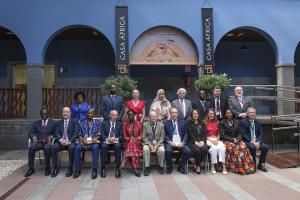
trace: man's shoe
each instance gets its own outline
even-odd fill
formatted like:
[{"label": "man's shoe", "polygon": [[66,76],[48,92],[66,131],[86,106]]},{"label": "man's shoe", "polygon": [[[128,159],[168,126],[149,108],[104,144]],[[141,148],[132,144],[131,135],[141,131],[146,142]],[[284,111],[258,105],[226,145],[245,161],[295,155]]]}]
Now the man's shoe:
[{"label": "man's shoe", "polygon": [[138,169],[134,169],[134,172],[135,176],[140,177],[141,175],[139,170]]},{"label": "man's shoe", "polygon": [[51,176],[52,178],[57,176],[59,171],[58,169],[53,169],[52,174],[51,172]]},{"label": "man's shoe", "polygon": [[160,174],[164,174],[164,168],[162,167],[158,167],[158,171]]},{"label": "man's shoe", "polygon": [[68,170],[65,176],[68,177],[72,176],[73,172],[73,170],[69,168],[68,169]]},{"label": "man's shoe", "polygon": [[178,167],[177,170],[179,172],[182,174],[186,174],[186,172],[182,167]]},{"label": "man's shoe", "polygon": [[166,172],[167,174],[171,174],[173,172],[173,168],[168,168]]},{"label": "man's shoe", "polygon": [[45,176],[49,176],[51,173],[51,172],[50,168],[46,168],[45,171]]},{"label": "man's shoe", "polygon": [[144,176],[149,176],[150,172],[150,168],[148,167],[146,167],[144,172]]},{"label": "man's shoe", "polygon": [[257,169],[259,169],[264,172],[268,172],[266,168],[265,169],[265,164],[264,163],[260,163],[259,165],[258,163]]},{"label": "man's shoe", "polygon": [[28,177],[32,175],[35,171],[34,168],[32,168],[28,169],[28,170],[24,176],[24,177]]},{"label": "man's shoe", "polygon": [[81,175],[81,171],[75,171],[74,175],[73,173],[73,178],[75,179],[79,177]]},{"label": "man's shoe", "polygon": [[104,168],[102,170],[101,168],[101,173],[100,174],[102,178],[105,178],[106,176],[106,172]]},{"label": "man's shoe", "polygon": [[115,171],[115,178],[119,178],[121,176],[121,172],[119,168],[118,167]]},{"label": "man's shoe", "polygon": [[96,179],[97,177],[97,169],[93,169],[92,174],[92,179]]}]

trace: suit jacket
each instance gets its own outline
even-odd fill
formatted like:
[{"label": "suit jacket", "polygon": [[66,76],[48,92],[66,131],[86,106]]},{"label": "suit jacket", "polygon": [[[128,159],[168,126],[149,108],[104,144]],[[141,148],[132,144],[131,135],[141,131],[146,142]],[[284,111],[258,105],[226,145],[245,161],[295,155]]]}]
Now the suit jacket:
[{"label": "suit jacket", "polygon": [[[165,143],[168,143],[173,140],[173,124],[172,120],[168,120],[164,122],[165,139]],[[178,128],[178,132],[180,136],[181,140],[181,143],[182,141],[184,145],[185,144],[187,143],[187,135],[185,129],[185,121],[183,120],[178,119],[177,122]]]},{"label": "suit jacket", "polygon": [[[250,124],[251,126],[249,119],[247,118],[243,119],[242,119],[239,124],[239,130],[242,135],[244,141],[246,142],[250,142],[252,141],[251,137]],[[262,143],[263,141],[263,128],[261,124],[258,120],[255,119],[254,121],[255,127],[256,142],[258,142]]]},{"label": "suit jacket", "polygon": [[172,101],[172,107],[176,107],[178,110],[179,118],[185,120],[187,120],[188,119],[190,114],[192,111],[192,104],[190,100],[186,99],[184,99],[185,107],[185,117],[183,117],[183,112],[182,107],[179,101],[179,99],[175,99],[177,100]]},{"label": "suit jacket", "polygon": [[29,132],[29,139],[30,137],[31,141],[34,136],[37,137],[38,142],[42,142],[41,141],[43,137],[44,136],[46,140],[47,140],[49,136],[50,136],[54,137],[55,135],[56,122],[54,120],[50,119],[48,119],[47,126],[45,130],[45,132],[43,132],[42,125],[42,120],[35,121],[32,126]]},{"label": "suit jacket", "polygon": [[242,139],[242,136],[240,132],[239,131],[239,121],[236,119],[233,120],[233,125],[232,127],[227,123],[225,119],[224,119],[219,122],[219,124],[220,136],[221,140],[232,142],[234,142],[234,138],[235,138],[239,141],[243,140]]},{"label": "suit jacket", "polygon": [[[151,123],[150,121],[143,123],[143,132],[142,136],[143,144],[145,145],[152,144],[154,135],[153,135]],[[157,145],[163,145],[165,136],[165,132],[163,123],[159,122],[156,122],[155,137],[156,135],[155,139],[157,143]]]},{"label": "suit jacket", "polygon": [[[220,111],[222,115],[222,117],[223,119],[225,115],[225,111],[228,107],[228,98],[226,98],[222,96],[220,98]],[[212,97],[210,104],[211,104],[211,109],[212,107],[215,111],[216,110],[215,103],[216,98],[214,97]]]},{"label": "suit jacket", "polygon": [[[79,126],[78,122],[72,119],[69,119],[68,127],[67,130],[68,138],[70,142],[75,143],[79,136]],[[55,137],[57,140],[58,141],[63,138],[64,128],[64,119],[61,119],[61,120],[57,122],[55,134]]]},{"label": "suit jacket", "polygon": [[119,115],[118,120],[121,120],[124,112],[124,107],[123,98],[120,96],[115,95],[114,100],[114,104],[111,97],[111,95],[105,95],[107,96],[103,96],[101,100],[101,104],[100,109],[101,113],[105,120],[109,120],[109,115],[111,110],[117,110]]},{"label": "suit jacket", "polygon": [[203,141],[205,144],[207,139],[207,134],[205,126],[203,123],[199,124],[200,131],[198,135],[198,128],[196,124],[194,124],[190,119],[186,124],[185,128],[188,136],[188,138],[187,142],[189,146],[190,146],[194,145],[196,141]]},{"label": "suit jacket", "polygon": [[204,104],[205,110],[204,109],[199,99],[198,99],[196,103],[195,102],[196,108],[198,111],[200,115],[201,119],[202,120],[203,120],[206,114],[207,110],[211,107],[211,103],[210,100],[206,99]]},{"label": "suit jacket", "polygon": [[243,109],[241,106],[237,97],[235,96],[230,98],[229,97],[228,103],[229,107],[232,111],[234,115],[234,117],[238,118],[240,113],[244,113],[247,112],[247,109],[252,106],[251,98],[246,96],[243,96]]},{"label": "suit jacket", "polygon": [[[111,126],[111,121],[109,120],[107,120],[103,122],[100,130],[101,136],[102,141],[105,141],[108,137],[110,132]],[[123,138],[123,132],[122,123],[120,121],[116,121],[115,128],[115,138],[118,138],[118,141],[121,142],[122,142]]]}]

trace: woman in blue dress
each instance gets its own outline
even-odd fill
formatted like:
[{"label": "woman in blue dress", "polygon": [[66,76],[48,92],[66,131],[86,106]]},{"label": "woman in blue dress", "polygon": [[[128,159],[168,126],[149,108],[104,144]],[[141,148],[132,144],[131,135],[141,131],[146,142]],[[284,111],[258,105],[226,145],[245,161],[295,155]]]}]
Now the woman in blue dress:
[{"label": "woman in blue dress", "polygon": [[86,101],[86,99],[85,94],[81,91],[79,92],[77,92],[74,96],[74,101],[77,103],[75,103],[71,106],[71,110],[72,118],[77,121],[79,121],[86,120],[87,114],[87,110],[88,110],[90,106],[89,105]]}]

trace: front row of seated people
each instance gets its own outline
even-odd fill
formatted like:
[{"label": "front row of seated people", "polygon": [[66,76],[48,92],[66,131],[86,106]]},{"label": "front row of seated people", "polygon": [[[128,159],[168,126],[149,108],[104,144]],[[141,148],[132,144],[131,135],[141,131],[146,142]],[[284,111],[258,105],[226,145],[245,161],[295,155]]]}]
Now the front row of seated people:
[{"label": "front row of seated people", "polygon": [[[58,153],[63,150],[67,150],[69,155],[69,165],[65,176],[76,178],[81,175],[81,152],[86,151],[92,151],[92,179],[97,178],[99,169],[101,177],[106,177],[106,165],[109,152],[113,149],[115,160],[115,177],[120,178],[122,169],[128,165],[132,168],[135,175],[140,177],[141,157],[143,157],[144,175],[148,176],[150,172],[151,158],[157,155],[158,163],[158,172],[164,175],[166,166],[166,173],[170,175],[173,171],[172,157],[175,152],[179,162],[177,171],[183,174],[188,173],[186,168],[189,158],[193,157],[195,161],[192,167],[197,174],[201,174],[201,166],[210,162],[211,173],[215,174],[218,170],[218,166],[222,166],[220,170],[224,175],[230,172],[241,174],[255,174],[256,168],[266,172],[265,163],[268,150],[268,146],[263,143],[263,131],[262,126],[256,118],[256,110],[252,107],[247,108],[247,117],[240,120],[234,118],[231,109],[226,109],[224,118],[219,122],[214,109],[209,109],[203,121],[197,109],[193,109],[187,121],[178,118],[178,108],[172,107],[170,111],[170,119],[163,122],[159,122],[157,111],[151,111],[149,115],[150,120],[143,124],[135,119],[135,113],[131,110],[127,110],[127,120],[122,124],[118,118],[118,113],[115,109],[110,112],[108,120],[102,122],[94,117],[95,110],[89,107],[86,119],[79,122],[71,119],[70,107],[64,107],[62,113],[62,119],[56,122],[48,117],[48,110],[44,107],[40,112],[41,119],[34,123],[29,133],[28,170],[25,175],[26,178],[34,173],[34,160],[36,151],[43,150],[45,157],[45,176],[57,177],[59,170]],[[256,150],[261,150],[259,162],[256,166]],[[52,170],[49,164],[52,158]],[[122,151],[124,152],[122,161]],[[99,159],[101,160],[99,168]]]}]

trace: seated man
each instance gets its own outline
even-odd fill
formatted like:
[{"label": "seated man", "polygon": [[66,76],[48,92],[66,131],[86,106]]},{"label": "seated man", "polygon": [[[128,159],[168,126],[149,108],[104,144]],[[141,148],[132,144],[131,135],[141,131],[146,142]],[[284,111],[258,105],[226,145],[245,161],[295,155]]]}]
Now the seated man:
[{"label": "seated man", "polygon": [[158,159],[159,165],[158,170],[160,174],[164,174],[164,159],[165,151],[164,146],[163,144],[165,135],[164,126],[161,122],[157,121],[158,117],[158,115],[156,111],[151,111],[150,114],[150,121],[144,123],[143,126],[143,133],[142,137],[143,143],[143,155],[146,169],[145,170],[143,175],[148,176],[150,172],[150,156],[151,152],[156,153],[158,157]]},{"label": "seated man", "polygon": [[27,177],[33,174],[35,170],[34,171],[34,166],[35,152],[39,150],[43,149],[44,153],[46,166],[45,169],[45,176],[49,176],[51,172],[50,164],[51,146],[51,141],[53,137],[55,130],[55,122],[52,120],[48,118],[48,111],[46,108],[42,108],[40,112],[41,120],[35,121],[29,133],[29,137],[31,141],[28,152],[28,166],[29,168],[25,175],[25,177]]},{"label": "seated man", "polygon": [[187,135],[185,131],[185,121],[178,118],[178,109],[174,107],[172,108],[171,109],[171,119],[166,121],[164,124],[165,136],[165,153],[167,169],[167,174],[171,174],[173,170],[172,159],[172,152],[175,150],[181,151],[179,152],[182,153],[182,158],[178,167],[177,170],[182,173],[185,174],[185,168],[189,155],[191,152],[188,146],[185,145],[187,141]]},{"label": "seated man", "polygon": [[263,143],[263,128],[256,118],[256,109],[250,106],[247,110],[247,118],[241,120],[239,125],[240,133],[241,133],[243,137],[243,141],[245,142],[249,149],[255,163],[256,163],[256,150],[259,149],[261,150],[261,153],[259,161],[257,168],[267,173],[267,169],[265,167],[266,158],[268,150],[268,146],[267,145]]},{"label": "seated man", "polygon": [[116,166],[115,171],[115,177],[118,178],[121,176],[120,166],[121,164],[121,157],[122,137],[122,126],[121,122],[117,120],[118,118],[118,112],[115,110],[111,110],[109,116],[109,120],[103,122],[102,126],[101,127],[101,138],[102,142],[101,147],[101,173],[100,173],[102,178],[106,177],[105,166],[106,162],[105,161],[107,157],[108,151],[109,149],[113,149],[115,153],[115,162]]},{"label": "seated man", "polygon": [[[61,119],[58,123],[57,121],[55,139],[56,143],[53,145],[52,150],[52,165],[53,169],[52,172],[51,177],[56,177],[59,171],[58,166],[58,160],[57,153],[60,151],[64,150],[68,150],[69,154],[69,166],[67,172],[65,176],[68,177],[72,176],[73,172],[74,154],[75,147],[78,140],[79,125],[78,125],[77,121],[73,120],[70,118],[71,114],[71,111],[69,107],[64,107],[62,111],[62,115],[63,119]],[[72,177],[76,178],[80,175],[80,171],[76,171]],[[79,163],[75,161],[75,169],[78,169]]]},{"label": "seated man", "polygon": [[87,150],[91,150],[92,152],[92,179],[98,178],[97,177],[97,173],[99,158],[99,154],[100,132],[101,124],[100,120],[96,119],[94,119],[94,108],[88,108],[87,113],[87,119],[80,122],[79,136],[81,144],[75,146],[75,163],[79,163],[78,167],[75,165],[75,171],[77,171],[81,172],[81,166],[80,157],[82,150],[86,151]]}]

